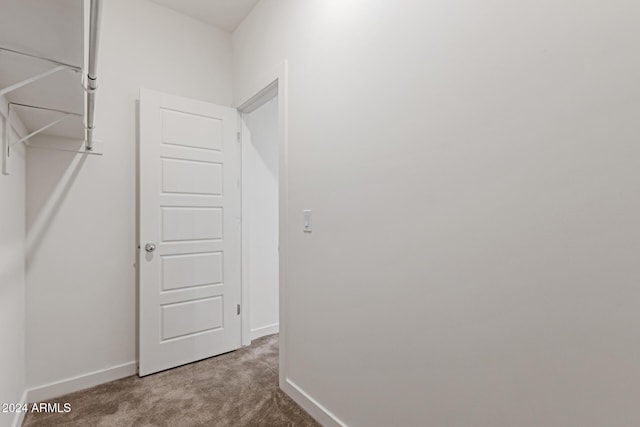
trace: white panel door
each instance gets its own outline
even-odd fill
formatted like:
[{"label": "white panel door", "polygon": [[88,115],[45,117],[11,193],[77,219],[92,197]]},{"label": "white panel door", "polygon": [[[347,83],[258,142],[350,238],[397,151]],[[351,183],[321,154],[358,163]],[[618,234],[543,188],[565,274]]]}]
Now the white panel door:
[{"label": "white panel door", "polygon": [[164,94],[143,89],[140,93],[139,217],[140,241],[139,263],[140,283],[139,306],[139,376],[146,375],[237,349],[241,343],[241,328],[239,311],[241,278],[240,215],[240,147],[236,140],[237,114],[233,109],[199,101]]}]

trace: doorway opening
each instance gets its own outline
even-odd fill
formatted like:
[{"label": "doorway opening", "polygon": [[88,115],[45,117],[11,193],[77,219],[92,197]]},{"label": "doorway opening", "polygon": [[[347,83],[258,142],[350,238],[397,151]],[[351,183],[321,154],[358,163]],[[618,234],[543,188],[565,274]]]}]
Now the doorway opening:
[{"label": "doorway opening", "polygon": [[[286,387],[286,311],[286,290],[288,202],[287,129],[287,61],[275,70],[266,72],[250,87],[237,105],[242,154],[242,306],[242,345],[250,345],[253,337],[278,332],[279,352],[279,384],[281,388]],[[261,282],[256,275],[261,270],[265,272],[272,282],[256,292],[251,287],[259,287]],[[261,219],[260,191],[263,187],[267,189],[265,206],[269,214]],[[263,231],[252,238],[252,223]],[[263,259],[260,249],[264,244],[267,254]],[[268,296],[266,302],[259,299],[264,291]],[[265,176],[266,182],[256,182],[261,175]],[[274,305],[274,290],[278,294]],[[277,323],[272,323],[277,312]],[[253,312],[256,320],[252,322]]]},{"label": "doorway opening", "polygon": [[247,290],[249,297],[243,304],[249,316],[248,325],[243,325],[243,344],[248,345],[252,340],[279,332],[279,165],[278,106],[277,85],[245,109],[240,111],[242,166],[242,274],[243,288]]}]

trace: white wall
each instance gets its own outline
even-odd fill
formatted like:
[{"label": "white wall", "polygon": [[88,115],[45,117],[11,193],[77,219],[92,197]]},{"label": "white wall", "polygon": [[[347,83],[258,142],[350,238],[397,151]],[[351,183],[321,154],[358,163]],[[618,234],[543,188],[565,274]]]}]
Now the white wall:
[{"label": "white wall", "polygon": [[231,72],[230,37],[227,33],[144,0],[109,0],[104,6],[96,114],[96,138],[104,141],[104,156],[98,157],[43,150],[30,149],[28,155],[28,192],[27,215],[29,245],[27,271],[27,384],[34,387],[126,364],[132,367],[136,357],[136,281],[135,277],[136,245],[136,100],[141,87],[227,105],[231,105]]},{"label": "white wall", "polygon": [[[20,403],[24,390],[25,365],[24,361],[25,347],[25,264],[24,260],[25,248],[25,160],[24,145],[18,144],[13,147],[10,160],[10,175],[0,175],[0,347],[0,403]],[[10,426],[15,418],[13,413],[0,413],[0,427]],[[24,135],[24,126],[13,116],[14,126]],[[6,99],[0,95],[0,107],[6,115]],[[0,120],[0,135],[4,135],[3,120]],[[14,130],[11,140],[15,141],[18,137]]]},{"label": "white wall", "polygon": [[[640,208],[640,85],[636,76],[640,75],[640,3],[632,0],[574,2],[543,0],[480,2],[469,0],[400,1],[328,0],[262,0],[233,35],[235,102],[246,99],[263,72],[288,59],[289,214],[286,285],[286,378],[348,426],[593,426],[633,427],[640,424],[637,398],[640,394],[639,298]],[[302,233],[302,209],[313,209],[314,231],[309,235]]]},{"label": "white wall", "polygon": [[249,282],[250,310],[250,327],[252,339],[279,332],[279,316],[278,300],[279,296],[278,246],[278,100],[277,96],[250,113],[242,115],[245,126],[243,130],[243,199],[245,204],[243,218],[243,232],[247,233],[246,240],[248,244],[246,278]]}]

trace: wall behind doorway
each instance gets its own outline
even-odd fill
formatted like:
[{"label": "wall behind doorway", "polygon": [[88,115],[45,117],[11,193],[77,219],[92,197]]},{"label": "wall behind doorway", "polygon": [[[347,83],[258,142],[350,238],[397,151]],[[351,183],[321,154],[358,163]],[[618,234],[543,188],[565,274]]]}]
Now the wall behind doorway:
[{"label": "wall behind doorway", "polygon": [[244,170],[243,195],[244,204],[243,233],[247,233],[248,250],[247,255],[248,267],[244,271],[248,274],[250,302],[250,321],[251,339],[278,332],[279,322],[278,221],[278,98],[274,97],[252,112],[243,114],[243,166]]}]

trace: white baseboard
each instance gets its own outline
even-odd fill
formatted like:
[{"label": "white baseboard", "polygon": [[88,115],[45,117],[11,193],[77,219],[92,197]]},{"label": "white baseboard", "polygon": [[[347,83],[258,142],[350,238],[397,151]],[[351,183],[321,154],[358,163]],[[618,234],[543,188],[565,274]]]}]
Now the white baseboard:
[{"label": "white baseboard", "polygon": [[[13,422],[12,427],[18,427],[22,426],[26,412],[17,412],[14,417],[14,421]],[[22,395],[20,403],[24,406],[27,402],[27,391],[24,391]]]},{"label": "white baseboard", "polygon": [[137,370],[137,363],[134,361],[128,363],[78,376],[32,388],[27,390],[26,397],[28,402],[38,402],[55,398],[66,394],[85,389],[136,374]]},{"label": "white baseboard", "polygon": [[253,340],[264,336],[269,335],[275,334],[279,332],[279,323],[274,323],[276,324],[268,325],[263,327],[257,328],[251,330],[251,340]]},{"label": "white baseboard", "polygon": [[281,385],[282,390],[288,395],[307,412],[324,427],[349,427],[323,406],[310,396],[294,383],[290,379],[286,378],[285,383]]}]

